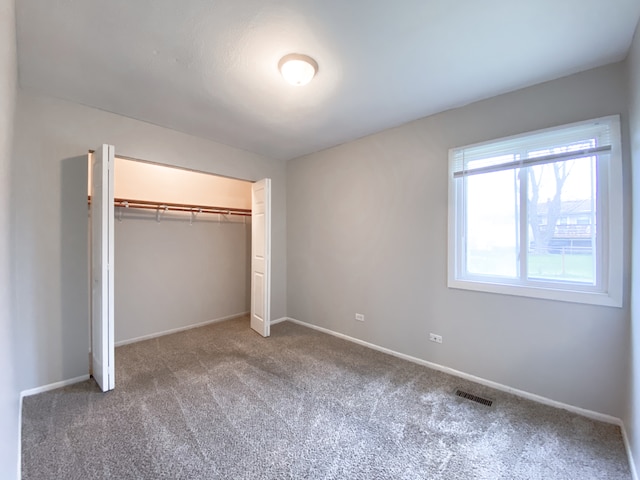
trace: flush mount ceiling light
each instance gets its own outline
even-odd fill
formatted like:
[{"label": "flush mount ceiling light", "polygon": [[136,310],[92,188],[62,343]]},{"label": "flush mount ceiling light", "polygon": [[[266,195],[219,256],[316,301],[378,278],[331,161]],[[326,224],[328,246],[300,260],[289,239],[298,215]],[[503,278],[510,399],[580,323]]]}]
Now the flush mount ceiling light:
[{"label": "flush mount ceiling light", "polygon": [[318,65],[316,61],[307,55],[293,53],[284,56],[279,62],[278,66],[281,73],[285,80],[292,85],[297,86],[308,84],[318,71]]}]

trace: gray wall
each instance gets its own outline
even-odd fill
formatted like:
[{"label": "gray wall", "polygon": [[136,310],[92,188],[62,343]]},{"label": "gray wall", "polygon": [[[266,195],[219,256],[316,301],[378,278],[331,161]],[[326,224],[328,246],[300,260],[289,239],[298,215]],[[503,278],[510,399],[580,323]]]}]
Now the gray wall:
[{"label": "gray wall", "polygon": [[165,214],[158,224],[154,212],[124,212],[121,221],[115,221],[115,335],[116,343],[241,314],[249,311],[250,303],[248,283],[250,279],[250,242],[251,222],[243,223],[244,217],[229,216],[227,221],[217,222],[217,216],[200,214],[191,225],[190,214]]},{"label": "gray wall", "polygon": [[[620,417],[623,410],[626,375],[629,302],[626,294],[623,308],[610,308],[459,290],[447,289],[447,180],[449,148],[547,127],[610,114],[622,114],[623,142],[627,142],[627,89],[625,64],[619,63],[514,92],[439,114],[289,162],[287,168],[288,316],[367,341],[396,351],[568,404]],[[629,225],[630,186],[628,149],[624,149],[625,179],[625,225]],[[444,335],[442,346],[428,341],[429,331]],[[629,263],[629,228],[625,230],[625,266]],[[365,323],[354,321],[354,312],[365,314]],[[625,288],[628,293],[629,271],[624,272]]]},{"label": "gray wall", "polygon": [[7,479],[16,478],[18,461],[18,392],[14,377],[12,330],[10,260],[11,256],[10,245],[10,214],[11,210],[10,197],[11,184],[10,177],[14,112],[16,97],[17,67],[16,58],[15,4],[13,0],[0,0],[0,478]]},{"label": "gray wall", "polygon": [[633,229],[631,311],[631,334],[629,338],[631,342],[629,389],[624,420],[630,443],[633,457],[637,470],[640,471],[640,430],[640,23],[636,30],[631,51],[628,58],[630,99],[629,103],[630,115],[630,140],[632,160],[633,204]]},{"label": "gray wall", "polygon": [[88,372],[87,248],[86,151],[103,143],[115,144],[117,154],[249,180],[273,178],[272,314],[275,319],[286,314],[286,188],[285,165],[255,154],[98,110],[21,91],[18,95],[15,126],[13,184],[20,187],[13,190],[13,264],[16,328],[13,340],[16,352],[15,360],[18,367],[19,388],[23,390],[83,375]]}]

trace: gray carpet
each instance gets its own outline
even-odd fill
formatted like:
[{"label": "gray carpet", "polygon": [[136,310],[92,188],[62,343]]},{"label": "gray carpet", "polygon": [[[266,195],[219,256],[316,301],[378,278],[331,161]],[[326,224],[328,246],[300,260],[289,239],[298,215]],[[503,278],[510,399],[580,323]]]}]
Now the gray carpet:
[{"label": "gray carpet", "polygon": [[[264,340],[248,328],[247,317],[121,347],[116,350],[116,390],[103,395],[91,381],[23,399],[23,479],[406,479],[603,479],[620,480],[631,478],[619,428],[510,396],[287,322],[272,326],[272,337]],[[487,407],[453,395],[456,386],[496,400],[493,406]]]}]

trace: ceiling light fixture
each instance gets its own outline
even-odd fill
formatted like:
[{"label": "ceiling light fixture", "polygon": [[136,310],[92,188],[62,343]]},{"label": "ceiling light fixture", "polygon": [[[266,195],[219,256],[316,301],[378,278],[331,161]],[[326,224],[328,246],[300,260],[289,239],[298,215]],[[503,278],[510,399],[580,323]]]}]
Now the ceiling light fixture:
[{"label": "ceiling light fixture", "polygon": [[278,63],[278,67],[285,80],[292,85],[297,86],[308,84],[318,71],[318,65],[316,61],[307,55],[293,53],[284,56]]}]

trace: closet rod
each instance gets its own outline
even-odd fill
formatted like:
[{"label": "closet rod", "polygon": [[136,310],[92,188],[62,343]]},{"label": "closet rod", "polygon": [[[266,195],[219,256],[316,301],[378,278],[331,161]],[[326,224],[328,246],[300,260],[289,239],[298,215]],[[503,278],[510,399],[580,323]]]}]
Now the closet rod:
[{"label": "closet rod", "polygon": [[[209,206],[186,204],[166,202],[159,202],[136,200],[120,198],[114,198],[114,206],[123,208],[156,210],[167,211],[175,211],[193,213],[206,213],[228,215],[251,216],[251,209],[244,209],[228,207]],[[91,202],[91,196],[88,197],[89,205]]]}]

